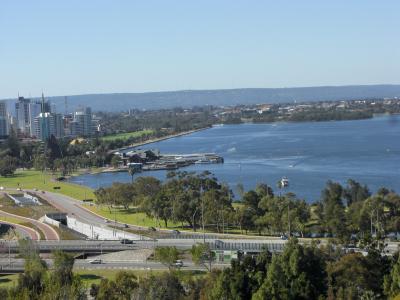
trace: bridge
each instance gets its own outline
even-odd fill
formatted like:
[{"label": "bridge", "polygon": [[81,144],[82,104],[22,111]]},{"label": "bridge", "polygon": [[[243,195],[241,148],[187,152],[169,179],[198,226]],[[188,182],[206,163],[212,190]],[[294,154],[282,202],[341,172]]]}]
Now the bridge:
[{"label": "bridge", "polygon": [[[158,246],[175,246],[181,250],[189,249],[195,244],[204,242],[202,239],[161,239],[157,240],[135,240],[130,244],[124,244],[119,241],[111,241],[107,240],[103,241],[97,240],[71,240],[49,241],[44,240],[34,241],[30,241],[31,247],[41,253],[47,253],[58,250],[69,252],[93,254],[107,253],[127,250],[152,249]],[[205,242],[209,244],[212,250],[237,250],[249,252],[260,252],[266,249],[272,252],[281,252],[284,246],[284,241],[273,241],[267,240],[263,241],[251,240],[224,240],[206,239]],[[17,241],[6,241],[0,241],[0,252],[7,253],[19,253],[19,245]]]}]

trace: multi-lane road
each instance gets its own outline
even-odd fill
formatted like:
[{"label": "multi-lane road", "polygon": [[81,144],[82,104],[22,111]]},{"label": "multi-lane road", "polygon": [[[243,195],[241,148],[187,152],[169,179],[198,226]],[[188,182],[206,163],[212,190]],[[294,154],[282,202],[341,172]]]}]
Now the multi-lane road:
[{"label": "multi-lane road", "polygon": [[[169,267],[159,262],[151,261],[124,261],[104,262],[93,264],[91,259],[76,259],[74,263],[74,269],[89,269],[87,270],[96,269],[125,269],[148,270],[165,270]],[[11,270],[17,272],[22,272],[24,269],[24,259],[16,259],[0,258],[0,271],[6,272]],[[192,261],[188,260],[184,260],[181,269],[184,270],[198,270],[202,271],[206,270],[204,266],[200,265],[195,265]],[[223,268],[228,266],[231,264],[219,264],[213,263],[212,266],[214,268]],[[53,265],[53,259],[45,259],[46,264],[51,268]]]}]

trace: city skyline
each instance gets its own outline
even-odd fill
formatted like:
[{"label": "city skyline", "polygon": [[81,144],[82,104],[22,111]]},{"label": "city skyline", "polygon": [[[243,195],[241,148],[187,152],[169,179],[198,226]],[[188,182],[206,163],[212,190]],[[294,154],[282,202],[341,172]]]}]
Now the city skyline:
[{"label": "city skyline", "polygon": [[287,4],[256,1],[249,4],[243,1],[232,3],[227,1],[194,3],[168,2],[132,3],[125,1],[111,4],[103,1],[56,3],[48,1],[17,3],[9,1],[1,3],[0,16],[0,62],[3,71],[0,75],[0,99],[15,98],[17,94],[36,97],[43,91],[48,96],[102,93],[241,88],[262,87],[269,88],[311,86],[366,84],[393,84],[400,83],[399,75],[400,59],[398,35],[400,26],[396,13],[400,7],[397,1],[378,3],[371,1],[337,2],[328,4],[315,1]]}]

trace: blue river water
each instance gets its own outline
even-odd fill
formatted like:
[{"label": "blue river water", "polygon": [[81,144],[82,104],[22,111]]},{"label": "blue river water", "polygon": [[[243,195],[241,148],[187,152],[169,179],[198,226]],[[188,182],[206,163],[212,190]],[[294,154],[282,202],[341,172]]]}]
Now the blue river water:
[{"label": "blue river water", "polygon": [[[170,153],[177,154],[208,152],[213,152],[224,157],[224,164],[201,164],[187,167],[181,170],[196,171],[210,170],[220,181],[229,184],[234,192],[238,183],[242,183],[246,189],[254,188],[257,183],[266,183],[275,187],[280,179],[285,175],[290,181],[290,185],[285,191],[292,192],[309,202],[318,200],[322,190],[328,180],[344,183],[351,178],[368,185],[372,192],[383,186],[400,191],[400,116],[381,116],[366,120],[298,123],[252,124],[228,125],[218,126],[191,134],[146,145],[143,149],[158,149],[164,154]],[[132,179],[127,172],[114,173],[88,174],[71,178],[70,181],[96,188],[110,185],[114,182],[128,182]],[[152,176],[165,180],[166,171],[147,171],[134,176]]]}]

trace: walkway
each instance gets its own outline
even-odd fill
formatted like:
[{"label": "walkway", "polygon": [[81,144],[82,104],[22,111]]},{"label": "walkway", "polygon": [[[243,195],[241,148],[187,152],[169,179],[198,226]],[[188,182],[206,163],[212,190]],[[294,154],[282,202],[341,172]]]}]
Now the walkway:
[{"label": "walkway", "polygon": [[34,225],[40,230],[42,231],[44,235],[46,240],[60,240],[60,238],[56,230],[50,226],[41,222],[37,220],[13,214],[6,212],[0,210],[0,216],[9,217],[10,217],[26,222],[30,223]]},{"label": "walkway", "polygon": [[15,228],[17,231],[21,232],[24,236],[28,237],[33,240],[40,240],[40,233],[35,230],[34,229],[23,225],[10,222],[6,221],[0,220],[0,224],[6,224],[10,226]]}]

